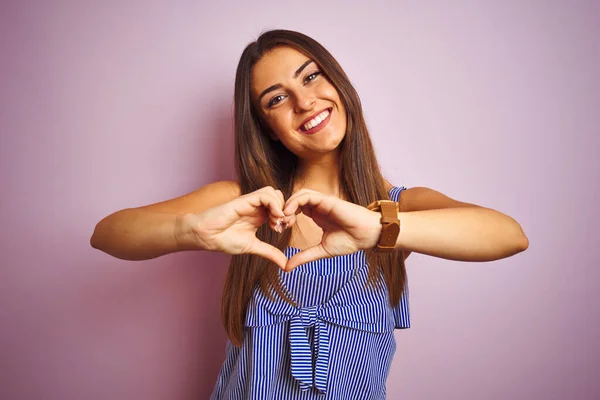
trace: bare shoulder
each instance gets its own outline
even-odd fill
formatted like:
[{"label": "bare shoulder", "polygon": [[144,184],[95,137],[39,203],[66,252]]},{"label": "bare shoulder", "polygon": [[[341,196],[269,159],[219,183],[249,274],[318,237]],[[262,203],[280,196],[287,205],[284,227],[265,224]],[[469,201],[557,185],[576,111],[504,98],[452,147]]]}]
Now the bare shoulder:
[{"label": "bare shoulder", "polygon": [[178,213],[200,213],[208,209],[222,204],[232,200],[240,196],[241,192],[238,182],[232,181],[217,181],[201,187],[194,191],[175,198],[152,204],[138,208],[157,212],[180,214]]},{"label": "bare shoulder", "polygon": [[476,205],[456,200],[438,191],[425,187],[413,187],[402,191],[399,201],[401,211],[420,211],[434,209],[469,207],[479,207]]}]

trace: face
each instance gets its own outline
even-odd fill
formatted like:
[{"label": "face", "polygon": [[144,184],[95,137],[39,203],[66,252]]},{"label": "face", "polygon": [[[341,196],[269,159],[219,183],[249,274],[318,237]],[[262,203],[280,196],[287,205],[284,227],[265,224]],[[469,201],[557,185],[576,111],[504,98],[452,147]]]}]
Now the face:
[{"label": "face", "polygon": [[271,137],[275,140],[279,140],[293,153],[302,159],[310,159],[326,153],[335,152],[346,133],[346,112],[337,91],[312,60],[296,50],[288,47],[278,47],[268,52],[255,64],[251,78],[252,99],[261,119],[271,130]]}]

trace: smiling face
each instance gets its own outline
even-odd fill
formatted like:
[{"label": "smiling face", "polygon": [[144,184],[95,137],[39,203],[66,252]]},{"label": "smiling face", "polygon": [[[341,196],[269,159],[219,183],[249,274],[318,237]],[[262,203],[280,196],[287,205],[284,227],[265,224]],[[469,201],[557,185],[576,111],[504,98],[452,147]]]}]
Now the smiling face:
[{"label": "smiling face", "polygon": [[336,89],[322,73],[317,65],[308,57],[291,47],[278,47],[266,53],[254,66],[251,77],[252,100],[261,119],[270,129],[273,140],[280,140],[290,151],[303,160],[314,158],[327,153],[335,153],[346,132],[346,111]]}]

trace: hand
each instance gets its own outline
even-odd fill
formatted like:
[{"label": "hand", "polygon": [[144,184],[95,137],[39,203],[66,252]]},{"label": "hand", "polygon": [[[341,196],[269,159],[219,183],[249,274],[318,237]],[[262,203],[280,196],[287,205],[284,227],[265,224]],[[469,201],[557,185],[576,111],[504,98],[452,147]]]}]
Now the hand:
[{"label": "hand", "polygon": [[296,254],[288,260],[284,270],[290,271],[299,265],[322,258],[351,254],[357,251],[375,247],[381,234],[380,214],[358,205],[343,200],[333,195],[327,195],[312,190],[302,189],[287,200],[283,209],[284,214],[289,218],[288,226],[292,226],[296,221],[295,215],[298,209],[304,214],[313,219],[315,223],[323,229],[323,236],[320,244],[302,251]]},{"label": "hand", "polygon": [[285,216],[282,211],[284,200],[282,192],[271,187],[265,187],[221,205],[207,210],[200,214],[189,214],[184,225],[189,228],[181,230],[188,233],[186,237],[191,237],[196,248],[212,251],[218,251],[230,254],[255,254],[270,260],[277,264],[281,269],[285,268],[287,258],[279,249],[258,239],[256,235],[257,230],[268,220],[271,229],[281,233],[281,227],[291,219]]}]

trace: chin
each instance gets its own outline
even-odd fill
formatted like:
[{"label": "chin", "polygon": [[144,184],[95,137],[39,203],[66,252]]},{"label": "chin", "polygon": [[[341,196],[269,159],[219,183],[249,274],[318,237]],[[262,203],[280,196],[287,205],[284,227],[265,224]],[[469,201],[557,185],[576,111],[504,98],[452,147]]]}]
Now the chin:
[{"label": "chin", "polygon": [[323,145],[320,149],[316,150],[317,151],[322,154],[337,152],[340,150],[341,144],[343,141],[343,137],[338,140],[328,142]]}]

